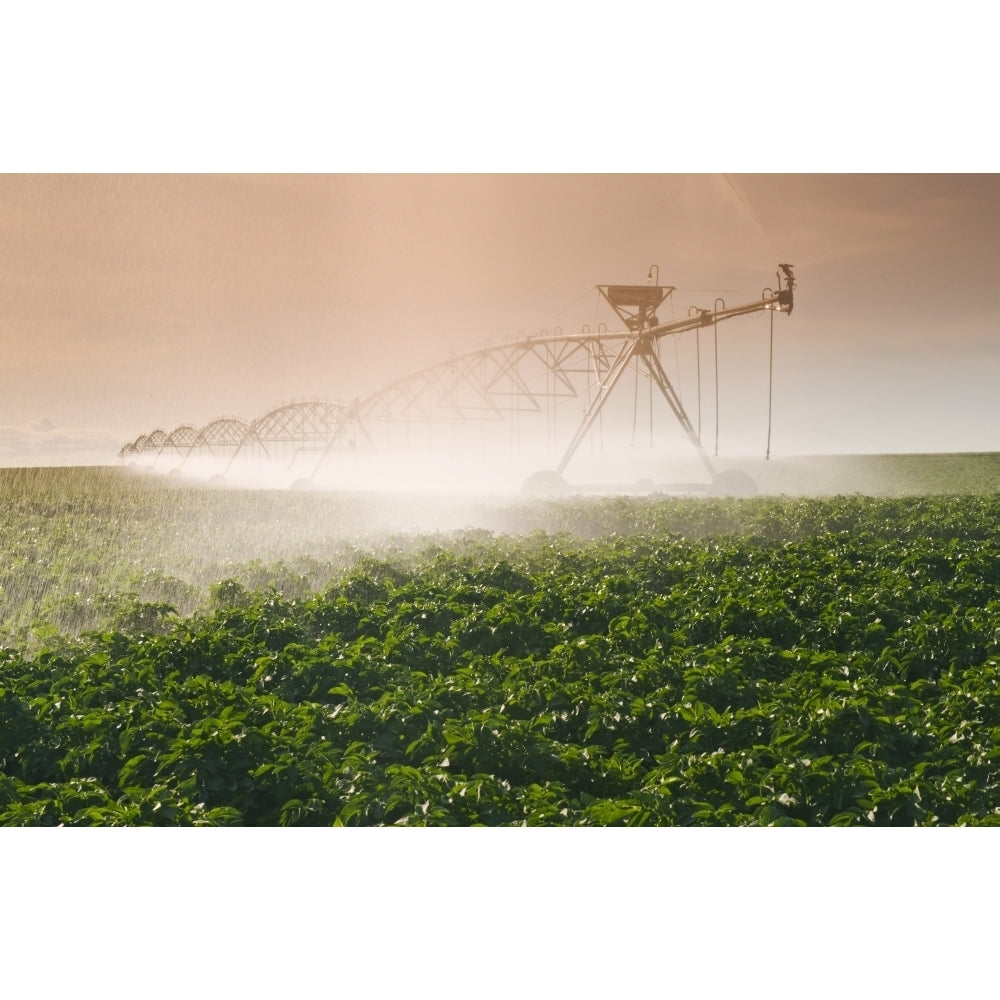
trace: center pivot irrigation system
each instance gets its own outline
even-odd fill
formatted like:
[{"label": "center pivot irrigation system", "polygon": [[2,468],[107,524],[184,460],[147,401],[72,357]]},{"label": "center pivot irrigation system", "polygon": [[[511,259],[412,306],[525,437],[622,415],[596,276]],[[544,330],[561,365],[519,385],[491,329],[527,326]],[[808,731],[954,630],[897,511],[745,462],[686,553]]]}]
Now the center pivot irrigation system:
[{"label": "center pivot irrigation system", "polygon": [[[217,474],[227,475],[236,463],[277,462],[302,485],[355,470],[373,456],[387,456],[396,464],[406,454],[449,457],[461,463],[470,450],[486,460],[502,444],[512,452],[541,450],[556,460],[553,467],[529,476],[524,487],[531,492],[560,492],[569,489],[563,476],[583,442],[600,427],[610,397],[627,393],[626,372],[633,372],[633,415],[637,412],[640,377],[650,393],[650,422],[654,386],[659,392],[709,475],[709,485],[687,484],[690,489],[723,492],[755,492],[753,481],[737,470],[717,471],[702,442],[700,430],[700,353],[698,428],[692,422],[660,359],[663,339],[710,327],[715,330],[716,385],[718,369],[718,323],[766,311],[771,313],[770,345],[773,357],[773,313],[792,313],[795,283],[791,265],[780,264],[777,273],[777,289],[765,288],[758,299],[730,308],[718,297],[712,309],[691,307],[683,318],[661,323],[656,313],[676,289],[658,283],[659,268],[652,266],[645,285],[599,285],[596,289],[625,327],[611,332],[604,323],[567,335],[560,328],[463,353],[415,371],[348,405],[316,400],[283,404],[253,421],[224,416],[200,428],[185,424],[169,432],[158,429],[125,445],[118,454],[123,461],[151,459],[153,465],[166,461],[181,469],[190,461],[210,459]],[[718,391],[716,387],[715,452],[718,456]],[[767,454],[770,458],[770,385]]]}]

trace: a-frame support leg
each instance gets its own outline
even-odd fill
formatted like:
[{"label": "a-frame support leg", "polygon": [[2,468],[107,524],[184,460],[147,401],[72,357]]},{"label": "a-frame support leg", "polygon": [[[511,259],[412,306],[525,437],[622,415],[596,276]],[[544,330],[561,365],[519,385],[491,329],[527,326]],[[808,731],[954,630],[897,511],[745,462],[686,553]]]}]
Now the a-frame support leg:
[{"label": "a-frame support leg", "polygon": [[598,392],[593,399],[584,415],[580,424],[557,467],[556,471],[561,475],[586,435],[604,404],[638,350],[638,340],[630,339],[625,341]]},{"label": "a-frame support leg", "polygon": [[678,421],[687,434],[709,474],[714,480],[716,473],[715,469],[707,453],[702,445],[700,438],[686,413],[680,400],[655,353],[651,350],[647,350],[642,354],[642,358],[654,383],[659,387],[663,395]]}]

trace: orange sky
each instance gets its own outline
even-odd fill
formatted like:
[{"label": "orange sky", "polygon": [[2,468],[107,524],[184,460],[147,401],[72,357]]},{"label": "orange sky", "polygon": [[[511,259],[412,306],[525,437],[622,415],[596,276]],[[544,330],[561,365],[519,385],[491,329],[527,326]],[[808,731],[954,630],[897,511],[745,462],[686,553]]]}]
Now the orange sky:
[{"label": "orange sky", "polygon": [[[795,313],[776,322],[773,453],[790,454],[856,451],[989,450],[1000,448],[1000,407],[994,395],[1000,361],[1000,226],[1000,181],[996,175],[401,175],[3,175],[0,184],[0,464],[112,460],[120,444],[152,429],[204,423],[224,413],[253,419],[282,401],[317,397],[350,400],[411,369],[459,351],[557,325],[573,331],[596,316],[598,282],[644,283],[650,264],[659,264],[661,281],[677,286],[675,309],[752,300],[774,283],[777,263],[794,263],[799,284]],[[719,353],[730,423],[758,425],[766,383],[766,335],[761,320],[735,328]],[[754,449],[755,430],[747,442],[730,436],[731,447]]]}]

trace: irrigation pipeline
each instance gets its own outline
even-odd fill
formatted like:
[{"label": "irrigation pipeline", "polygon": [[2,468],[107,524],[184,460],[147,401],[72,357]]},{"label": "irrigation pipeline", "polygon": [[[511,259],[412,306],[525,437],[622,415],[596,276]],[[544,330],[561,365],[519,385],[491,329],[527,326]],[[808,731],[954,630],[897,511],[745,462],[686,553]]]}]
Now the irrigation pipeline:
[{"label": "irrigation pipeline", "polygon": [[[576,334],[564,334],[560,329],[465,353],[427,365],[346,406],[314,402],[287,405],[250,424],[223,418],[200,430],[185,426],[168,435],[161,430],[141,437],[121,450],[121,457],[171,447],[188,453],[215,445],[230,449],[232,459],[247,446],[271,441],[320,453],[316,470],[334,448],[362,439],[374,445],[369,425],[378,422],[410,425],[411,420],[437,423],[508,416],[515,439],[520,430],[519,414],[540,410],[540,397],[580,396],[580,387],[573,381],[584,368],[589,373],[583,393],[585,411],[555,471],[560,475],[595,422],[602,427],[603,406],[629,367],[634,369],[637,384],[640,367],[649,379],[649,391],[658,388],[711,475],[716,472],[701,442],[700,347],[697,427],[691,421],[658,356],[661,338],[713,325],[715,334],[715,455],[719,448],[719,397],[718,322],[767,310],[772,314],[767,456],[770,452],[773,375],[773,312],[792,313],[794,281],[790,265],[780,264],[777,291],[765,288],[759,299],[730,308],[718,297],[712,309],[693,307],[685,317],[659,324],[654,310],[675,290],[670,286],[597,286],[627,327],[619,332],[608,332],[603,323]],[[546,390],[540,394],[527,383],[521,364],[546,365]],[[638,414],[633,406],[633,437]]]}]

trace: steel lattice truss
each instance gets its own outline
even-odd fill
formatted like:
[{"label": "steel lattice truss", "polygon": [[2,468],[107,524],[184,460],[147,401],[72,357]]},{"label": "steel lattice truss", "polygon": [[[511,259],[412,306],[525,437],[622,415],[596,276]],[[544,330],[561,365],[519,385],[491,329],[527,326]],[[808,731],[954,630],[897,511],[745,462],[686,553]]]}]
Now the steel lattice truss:
[{"label": "steel lattice truss", "polygon": [[200,430],[192,446],[193,449],[206,449],[211,455],[230,454],[231,450],[238,449],[244,445],[252,433],[252,427],[240,418],[232,417],[222,417],[213,421]]},{"label": "steel lattice truss", "polygon": [[217,418],[200,429],[184,424],[168,434],[160,429],[140,437],[122,448],[120,457],[173,451],[184,456],[195,453],[236,458],[243,454],[260,454],[266,457],[276,457],[284,448],[321,450],[342,437],[345,428],[358,427],[351,407],[324,401],[307,401],[281,405],[252,422],[229,416]]},{"label": "steel lattice truss", "polygon": [[617,337],[605,333],[601,335],[558,336],[529,338],[471,352],[407,375],[372,394],[357,405],[357,418],[366,423],[382,420],[428,422],[482,420],[504,421],[514,412],[542,413],[548,400],[580,397],[581,383],[600,382],[613,365]]},{"label": "steel lattice truss", "polygon": [[789,265],[780,265],[777,291],[765,289],[758,300],[728,309],[718,299],[714,310],[692,308],[687,317],[660,324],[654,310],[675,290],[669,286],[597,286],[626,327],[610,333],[603,323],[593,332],[588,326],[576,334],[542,334],[468,352],[417,370],[348,405],[315,400],[283,404],[251,422],[224,416],[199,429],[184,424],[168,434],[159,429],[124,446],[119,454],[124,457],[171,451],[184,457],[197,454],[227,457],[230,465],[239,457],[292,458],[305,451],[318,452],[317,470],[332,452],[359,447],[379,449],[395,434],[411,434],[414,427],[505,425],[529,416],[541,419],[550,432],[557,406],[576,400],[574,429],[556,469],[561,474],[626,372],[631,371],[656,387],[711,474],[713,466],[659,358],[659,343],[665,338],[764,310],[792,312],[794,280]]},{"label": "steel lattice truss", "polygon": [[197,442],[199,435],[198,429],[190,425],[182,425],[171,432],[165,441],[162,450],[173,449],[179,453],[188,451]]},{"label": "steel lattice truss", "polygon": [[351,407],[323,401],[307,401],[283,405],[267,413],[252,424],[250,430],[252,437],[265,448],[287,445],[303,448],[320,448],[337,439],[355,426],[356,421],[354,412]]}]

